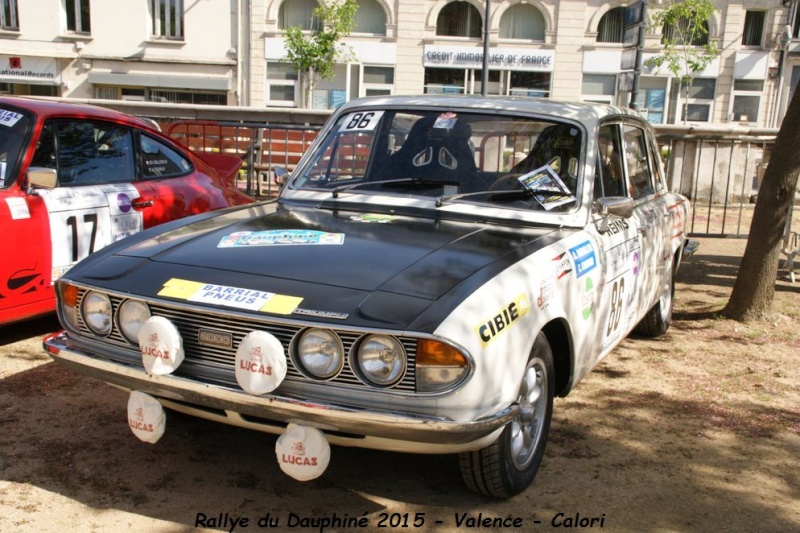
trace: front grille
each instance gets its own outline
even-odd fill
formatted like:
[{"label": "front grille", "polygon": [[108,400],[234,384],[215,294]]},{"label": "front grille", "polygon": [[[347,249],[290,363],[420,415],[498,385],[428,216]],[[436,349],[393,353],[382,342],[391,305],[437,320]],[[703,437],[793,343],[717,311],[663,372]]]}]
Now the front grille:
[{"label": "front grille", "polygon": [[[290,342],[307,326],[292,324],[282,324],[273,321],[239,315],[227,315],[204,310],[201,314],[195,309],[189,309],[176,306],[148,302],[152,316],[163,316],[174,324],[182,337],[185,359],[174,374],[188,376],[210,382],[219,382],[237,386],[234,369],[236,348],[245,336],[252,331],[265,331],[276,337],[282,344],[287,355],[287,375],[285,380],[291,382],[320,383],[305,377],[295,366],[289,353]],[[408,337],[396,336],[405,348],[407,356],[407,369],[404,378],[388,390],[403,392],[415,392],[415,367],[417,339]],[[122,335],[116,322],[117,311],[125,297],[110,295],[115,321],[111,334],[105,338],[105,342],[130,351],[133,358],[140,358],[138,346],[130,344]],[[361,390],[383,390],[364,384],[350,367],[346,356],[345,365],[339,374],[326,383],[357,388]],[[232,335],[233,340],[231,348],[199,344],[198,335],[199,328],[221,331]],[[350,353],[353,345],[366,333],[332,328],[342,340],[346,354]],[[79,330],[82,335],[97,339],[78,313]],[[89,290],[79,289],[78,309],[84,296]]]}]

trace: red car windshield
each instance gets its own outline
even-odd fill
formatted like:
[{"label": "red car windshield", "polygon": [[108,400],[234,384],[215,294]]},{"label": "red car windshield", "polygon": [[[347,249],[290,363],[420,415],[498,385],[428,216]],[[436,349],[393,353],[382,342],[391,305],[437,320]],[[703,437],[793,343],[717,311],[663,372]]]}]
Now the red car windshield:
[{"label": "red car windshield", "polygon": [[19,110],[11,108],[0,108],[0,188],[10,186],[15,180],[17,174],[16,170],[21,160],[26,145],[25,141],[28,136],[32,122],[31,116]]}]

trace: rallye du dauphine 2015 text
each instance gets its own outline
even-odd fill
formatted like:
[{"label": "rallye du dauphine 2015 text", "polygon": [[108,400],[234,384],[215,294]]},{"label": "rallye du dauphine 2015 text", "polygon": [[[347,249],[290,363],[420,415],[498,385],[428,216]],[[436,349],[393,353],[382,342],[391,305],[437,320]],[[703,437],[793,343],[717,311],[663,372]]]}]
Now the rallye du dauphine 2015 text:
[{"label": "rallye du dauphine 2015 text", "polygon": [[323,532],[327,530],[345,531],[369,528],[382,529],[416,529],[432,525],[468,530],[473,529],[517,529],[529,527],[578,529],[597,528],[605,528],[605,513],[598,516],[585,516],[578,512],[574,513],[559,512],[546,520],[510,515],[501,516],[482,513],[456,512],[451,516],[437,517],[424,512],[381,512],[373,515],[366,511],[359,515],[333,512],[329,514],[312,516],[298,514],[293,512],[282,514],[270,512],[253,516],[241,516],[227,512],[209,514],[197,512],[193,527],[215,528],[231,532],[246,529],[293,529]]}]

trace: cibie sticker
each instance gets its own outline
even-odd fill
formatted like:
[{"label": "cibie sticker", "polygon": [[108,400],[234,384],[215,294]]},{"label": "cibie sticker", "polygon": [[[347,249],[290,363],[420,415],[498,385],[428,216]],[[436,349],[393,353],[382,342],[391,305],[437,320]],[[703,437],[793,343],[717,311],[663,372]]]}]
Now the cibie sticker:
[{"label": "cibie sticker", "polygon": [[503,307],[498,313],[475,328],[482,344],[485,346],[492,342],[495,338],[515,324],[520,318],[527,314],[530,308],[527,298],[522,293],[517,298]]},{"label": "cibie sticker", "polygon": [[314,428],[302,426],[290,423],[285,433],[278,438],[275,449],[280,468],[283,472],[299,481],[309,481],[322,475],[330,463],[330,447],[322,432]]},{"label": "cibie sticker", "polygon": [[160,403],[156,399],[149,395],[138,391],[131,391],[127,406],[128,424],[135,436],[144,442],[154,444],[162,437],[165,431],[166,416]]},{"label": "cibie sticker", "polygon": [[237,381],[244,391],[254,395],[265,394],[272,391],[278,387],[287,373],[287,364],[283,346],[277,338],[267,332],[259,331],[252,331],[244,337],[237,349],[235,357],[235,374]]},{"label": "cibie sticker", "polygon": [[343,119],[340,127],[340,131],[371,131],[375,130],[381,119],[384,113],[383,111],[370,111],[368,112],[355,112],[348,115]]},{"label": "cibie sticker", "polygon": [[217,246],[219,248],[253,247],[287,245],[340,245],[344,243],[345,234],[337,233],[332,233],[313,230],[298,230],[273,230],[253,232],[236,232],[222,238]]}]

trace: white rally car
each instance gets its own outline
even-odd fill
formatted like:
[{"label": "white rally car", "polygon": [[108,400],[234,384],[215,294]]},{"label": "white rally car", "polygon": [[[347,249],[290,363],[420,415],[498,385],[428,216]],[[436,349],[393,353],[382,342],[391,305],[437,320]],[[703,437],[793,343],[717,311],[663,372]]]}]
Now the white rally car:
[{"label": "white rally car", "polygon": [[350,102],[335,112],[276,200],[145,232],[101,251],[68,271],[58,282],[59,314],[65,331],[44,341],[50,355],[66,366],[132,391],[128,416],[133,432],[154,443],[167,427],[162,407],[280,435],[275,450],[281,469],[301,480],[322,475],[333,444],[420,453],[458,454],[464,481],[474,490],[500,498],[520,493],[532,482],[544,454],[554,397],[565,394],[632,330],[649,337],[665,334],[671,321],[675,272],[694,246],[686,239],[687,199],[667,189],[652,128],[636,113],[611,106],[530,99],[429,96],[376,98]]}]

